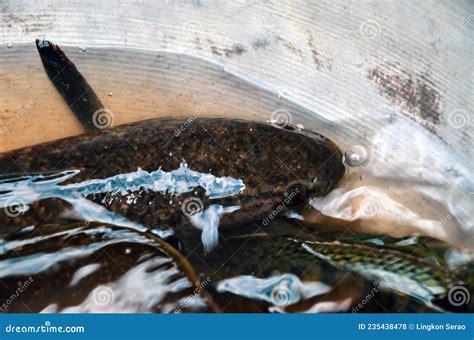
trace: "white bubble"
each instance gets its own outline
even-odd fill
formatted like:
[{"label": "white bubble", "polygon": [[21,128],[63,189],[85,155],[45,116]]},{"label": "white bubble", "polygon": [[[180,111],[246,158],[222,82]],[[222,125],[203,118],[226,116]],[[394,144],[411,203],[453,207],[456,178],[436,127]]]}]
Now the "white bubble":
[{"label": "white bubble", "polygon": [[351,146],[345,153],[345,156],[346,162],[349,166],[354,167],[360,166],[366,162],[368,154],[366,148],[360,145],[353,145],[355,146]]}]

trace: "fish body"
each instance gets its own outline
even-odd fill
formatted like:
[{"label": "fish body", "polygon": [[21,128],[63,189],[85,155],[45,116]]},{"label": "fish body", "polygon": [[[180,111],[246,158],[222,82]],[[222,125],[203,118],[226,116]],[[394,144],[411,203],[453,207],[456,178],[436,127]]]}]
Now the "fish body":
[{"label": "fish body", "polygon": [[414,297],[429,303],[433,300],[445,297],[450,289],[461,283],[442,267],[420,258],[391,248],[353,243],[345,243],[337,241],[304,241],[294,240],[307,251],[341,269],[359,273],[369,279],[374,280],[387,289],[391,289]]},{"label": "fish body", "polygon": [[[25,226],[58,221],[66,209],[74,208],[73,199],[84,199],[106,209],[110,212],[149,228],[176,231],[193,229],[190,216],[214,206],[213,211],[232,211],[221,218],[220,227],[242,224],[261,219],[276,211],[281,214],[302,203],[310,196],[324,195],[335,186],[345,171],[341,153],[334,143],[322,136],[308,131],[299,131],[277,127],[272,124],[232,119],[204,118],[191,119],[170,118],[156,119],[130,124],[16,150],[0,154],[0,174],[3,179],[0,191],[4,207],[8,200],[5,195],[15,195],[10,184],[34,175],[42,177],[31,180],[24,196],[38,194],[38,200],[30,205],[25,213],[13,216],[1,212],[0,220],[4,226],[20,225]],[[130,184],[130,177],[141,175],[148,177],[160,171],[164,174],[176,173],[183,165],[194,174],[213,177],[214,189],[225,191],[226,179],[231,180],[240,185],[239,190],[221,195],[213,195],[192,175],[185,181],[196,180],[196,186],[178,193],[165,190],[154,190],[153,185]],[[41,197],[42,188],[38,184],[60,176],[68,177],[57,184],[57,189],[69,188],[68,196]],[[197,209],[186,210],[186,202],[197,202]],[[119,193],[115,189],[120,183],[123,188]],[[176,184],[182,176],[170,179]],[[108,181],[110,185],[101,185]]]},{"label": "fish body", "polygon": [[[442,269],[442,265],[436,266],[411,255],[377,245],[360,245],[336,241],[316,241],[301,234],[301,239],[262,232],[225,238],[210,254],[198,249],[188,254],[181,253],[149,231],[140,232],[121,227],[93,222],[89,224],[77,223],[24,228],[19,234],[1,235],[4,241],[0,248],[0,278],[6,283],[27,282],[32,276],[36,289],[46,292],[41,299],[33,296],[25,296],[29,306],[39,311],[52,304],[65,311],[74,306],[80,310],[92,310],[97,307],[90,301],[97,286],[105,286],[127,295],[127,276],[141,275],[142,261],[152,269],[154,263],[176,265],[194,284],[194,292],[198,291],[209,305],[209,310],[229,312],[266,312],[270,311],[301,312],[430,312],[449,310],[435,304],[447,291],[461,283]],[[132,306],[128,304],[113,303],[114,312],[129,310]],[[149,285],[139,299],[147,295],[154,296],[154,290],[163,288]],[[147,253],[156,247],[161,253],[153,262]],[[23,303],[19,301],[8,310],[22,310]],[[0,290],[0,298],[13,294],[11,290]],[[103,270],[94,272],[85,280],[85,275],[100,265]],[[153,283],[155,273],[147,270],[149,278]],[[192,286],[187,284],[184,288],[189,293]],[[175,262],[165,261],[163,257],[172,258]],[[427,295],[421,297],[419,291],[424,291]],[[281,224],[280,219],[271,224]],[[168,311],[158,308],[154,311]],[[186,299],[185,292],[180,298]],[[157,272],[157,278],[163,276]]]},{"label": "fish body", "polygon": [[[317,234],[308,232],[295,223],[282,219],[277,219],[266,228],[261,226],[255,231],[247,235],[229,236],[210,254],[191,254],[190,260],[201,275],[213,277],[213,282],[221,282],[220,287],[232,281],[233,288],[238,287],[240,280],[247,282],[252,276],[256,284],[261,280],[276,280],[282,275],[296,275],[302,283],[321,283],[333,288],[331,295],[342,301],[352,299],[345,311],[366,312],[414,312],[465,311],[466,306],[460,309],[446,302],[452,290],[466,285],[460,277],[448,271],[442,263],[435,263],[429,255],[425,258],[407,251],[396,250],[389,246],[384,246],[368,243],[339,240],[335,241]],[[310,311],[312,306],[310,302],[300,301],[293,306],[287,306],[286,311]],[[371,303],[362,308],[357,306],[360,301],[370,295]],[[224,298],[219,294],[214,298],[218,300]],[[239,309],[245,302],[241,303],[234,308]],[[322,302],[314,297],[313,303]],[[272,234],[274,230],[280,231],[277,235]],[[240,291],[233,289],[234,294]],[[244,297],[247,292],[241,291]],[[229,296],[223,296],[232,300]]]}]

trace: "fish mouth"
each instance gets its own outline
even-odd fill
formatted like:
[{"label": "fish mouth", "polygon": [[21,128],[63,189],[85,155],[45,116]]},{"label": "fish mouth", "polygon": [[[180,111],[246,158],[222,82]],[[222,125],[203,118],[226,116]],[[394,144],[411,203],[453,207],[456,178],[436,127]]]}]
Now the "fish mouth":
[{"label": "fish mouth", "polygon": [[304,205],[308,203],[311,198],[322,197],[329,193],[332,189],[335,183],[332,179],[326,179],[324,180],[318,180],[299,182],[294,183],[288,186],[283,196],[282,204],[286,207],[291,209],[299,207]]},{"label": "fish mouth", "polygon": [[297,182],[288,186],[283,196],[282,205],[288,208],[294,208],[300,206],[304,204],[308,201],[309,191],[308,187],[307,187],[306,183]]}]

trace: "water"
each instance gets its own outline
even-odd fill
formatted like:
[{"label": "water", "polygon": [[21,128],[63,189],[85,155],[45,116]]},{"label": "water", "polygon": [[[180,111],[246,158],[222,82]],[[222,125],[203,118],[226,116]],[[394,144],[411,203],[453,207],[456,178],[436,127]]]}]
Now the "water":
[{"label": "water", "polygon": [[[344,112],[334,103],[327,103],[333,112],[314,112],[295,100],[290,91],[258,83],[248,76],[205,59],[181,54],[143,50],[65,46],[66,52],[88,80],[113,116],[114,125],[155,117],[168,116],[221,116],[270,121],[277,116],[302,130],[312,130],[322,133],[336,142],[345,155],[347,173],[337,188],[324,198],[312,199],[302,211],[289,213],[288,218],[305,219],[302,223],[332,230],[334,239],[343,234],[356,235],[369,234],[380,246],[384,236],[400,238],[398,247],[413,246],[422,248],[424,236],[443,242],[436,250],[440,258],[451,265],[452,270],[471,265],[474,248],[474,180],[472,170],[472,160],[464,158],[434,134],[388,107],[372,111],[362,105],[357,112]],[[74,271],[70,273],[71,289],[86,278],[96,276],[104,282],[85,288],[80,300],[71,305],[62,307],[55,300],[40,306],[47,311],[171,311],[181,303],[176,301],[165,306],[151,282],[171,292],[190,286],[168,283],[167,278],[173,271],[150,275],[144,267],[153,266],[152,262],[132,264],[113,279],[104,277],[96,263],[83,264],[77,261],[84,256],[98,255],[103,247],[115,245],[113,228],[109,227],[106,243],[97,239],[89,245],[63,250],[55,250],[49,236],[31,235],[23,240],[4,238],[0,248],[4,256],[13,250],[28,247],[30,255],[13,260],[4,258],[0,264],[1,277],[16,283],[32,275],[41,275],[64,266],[62,259],[73,262]],[[184,167],[168,174],[158,169],[154,172],[137,171],[104,180],[65,185],[60,184],[76,173],[78,169],[49,178],[27,177],[13,182],[0,182],[0,204],[4,209],[15,208],[10,212],[21,216],[35,200],[48,197],[60,197],[68,201],[72,208],[67,215],[69,219],[125,228],[130,235],[117,239],[118,244],[129,241],[135,233],[147,233],[147,229],[84,199],[84,195],[112,190],[127,192],[137,186],[144,186],[156,192],[171,192],[177,195],[201,185],[210,197],[222,197],[239,193],[246,185],[237,178],[213,178],[210,174],[196,173]],[[0,49],[4,69],[0,70],[0,91],[6,110],[0,117],[0,147],[3,151],[81,133],[81,129],[46,78],[32,44],[15,44],[15,48]],[[266,277],[236,275],[211,283],[228,292],[258,301],[269,303],[266,287],[281,280],[297,301],[316,297],[307,290],[333,286],[323,281],[304,282],[287,272],[276,272]],[[190,219],[196,228],[202,230],[201,239],[208,257],[222,241],[217,239],[219,218],[240,207],[212,206],[205,211],[191,204]],[[347,310],[347,300],[332,297],[330,301],[320,301],[307,311]],[[53,235],[71,238],[84,234],[78,229],[67,229]],[[119,298],[102,306],[98,296],[111,291]],[[194,308],[210,308],[208,301],[193,301]],[[137,291],[134,302],[126,298],[126,291]],[[1,294],[4,299],[15,289],[15,285]],[[50,248],[50,253],[40,251],[40,243]],[[188,174],[185,181],[180,182],[183,171]],[[156,233],[165,240],[170,234]],[[140,239],[135,244],[151,242]],[[286,310],[273,303],[279,311]]]},{"label": "water", "polygon": [[[194,293],[194,278],[186,272],[181,263],[147,235],[125,229],[119,229],[91,223],[90,225],[78,224],[67,230],[57,226],[45,226],[36,230],[38,235],[5,243],[0,249],[1,267],[1,276],[5,283],[0,291],[2,298],[6,298],[2,312],[137,312],[164,311],[169,312],[174,308],[180,308],[184,311],[206,311],[206,303],[199,294]],[[194,295],[193,303],[182,306],[181,299]]]},{"label": "water", "polygon": [[[221,198],[234,195],[243,191],[245,186],[241,179],[236,179],[229,177],[217,178],[211,174],[204,174],[188,169],[187,164],[183,162],[178,169],[167,172],[159,169],[150,173],[139,168],[135,172],[116,175],[108,178],[97,180],[90,180],[79,183],[64,185],[60,184],[77,175],[80,171],[65,171],[54,174],[25,176],[17,178],[9,178],[0,182],[0,207],[14,215],[21,215],[28,210],[29,205],[37,201],[52,198],[59,198],[71,204],[75,214],[67,213],[68,217],[112,224],[134,228],[143,231],[145,227],[119,216],[113,214],[103,207],[84,198],[83,197],[105,193],[111,194],[103,198],[102,202],[105,206],[112,204],[118,193],[129,204],[136,203],[137,198],[133,193],[134,191],[145,190],[157,193],[175,196],[190,192],[199,187],[203,188],[210,199]],[[192,211],[192,203],[185,200],[183,204],[183,213],[188,213],[193,224],[202,231],[202,241],[207,252],[217,245],[219,220],[222,215],[232,212],[240,208],[235,206],[225,207],[213,204],[204,211]],[[171,232],[154,231],[160,236],[166,238]],[[197,199],[196,204],[202,203]]]},{"label": "water", "polygon": [[[412,122],[395,117],[372,138],[368,160],[365,166],[350,167],[346,179],[338,189],[323,199],[312,201],[312,206],[321,211],[324,215],[348,221],[356,221],[358,228],[370,232],[378,232],[400,237],[414,234],[438,238],[466,251],[472,251],[474,246],[474,226],[472,217],[474,213],[474,192],[472,172],[466,163],[456,158],[456,154],[435,137]],[[409,148],[406,141],[410,141]]]}]

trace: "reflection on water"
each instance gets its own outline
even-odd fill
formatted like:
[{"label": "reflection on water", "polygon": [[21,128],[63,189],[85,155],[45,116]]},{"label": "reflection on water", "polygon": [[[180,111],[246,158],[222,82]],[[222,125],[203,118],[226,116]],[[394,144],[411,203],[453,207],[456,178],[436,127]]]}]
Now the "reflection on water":
[{"label": "reflection on water", "polygon": [[[326,103],[331,112],[316,112],[308,110],[305,106],[278,95],[271,86],[253,82],[251,77],[205,59],[177,53],[117,48],[88,48],[86,53],[74,46],[64,46],[65,50],[93,87],[104,104],[112,113],[116,125],[155,117],[172,116],[208,116],[235,117],[265,121],[271,120],[275,112],[284,113],[284,119],[309,130],[318,131],[335,141],[346,155],[352,154],[355,146],[365,149],[367,159],[360,164],[348,158],[349,172],[337,191],[330,197],[330,202],[322,201],[315,205],[325,216],[351,222],[362,232],[391,234],[398,237],[408,236],[414,233],[439,238],[459,248],[472,251],[474,247],[474,206],[472,202],[474,195],[474,180],[472,172],[472,159],[463,158],[437,136],[400,114],[391,107],[381,107],[374,110],[355,101],[356,110],[345,111],[334,103]],[[13,48],[0,50],[0,57],[10,71],[0,79],[0,91],[4,96],[5,114],[0,117],[0,148],[6,150],[77,134],[82,132],[74,118],[42,71],[31,72],[31,68],[42,70],[34,44],[18,44]],[[22,87],[25,83],[29,85],[26,92]],[[131,68],[134,72],[123,72]],[[336,205],[333,198],[339,198]]]},{"label": "reflection on water", "polygon": [[332,289],[328,285],[318,282],[301,282],[297,276],[293,274],[284,274],[279,276],[262,279],[251,276],[240,276],[222,280],[217,287],[218,291],[223,292],[227,292],[253,299],[262,300],[270,303],[276,306],[283,306],[293,304],[312,297],[327,293]]},{"label": "reflection on water", "polygon": [[[170,172],[140,170],[103,179],[71,184],[62,184],[77,174],[77,170],[48,175],[31,175],[0,180],[0,205],[4,208],[15,207],[14,214],[22,215],[34,201],[54,197],[67,201],[72,206],[62,216],[82,221],[65,225],[31,226],[2,235],[0,246],[0,277],[6,284],[0,288],[0,302],[5,301],[2,311],[126,312],[161,311],[246,311],[313,312],[350,311],[364,298],[372,296],[359,312],[381,311],[377,304],[394,312],[435,310],[432,299],[446,300],[454,287],[472,284],[472,252],[474,248],[474,183],[471,161],[462,159],[437,137],[418,125],[388,110],[372,114],[370,121],[351,112],[315,113],[219,65],[185,55],[142,50],[88,48],[87,54],[73,50],[68,54],[78,65],[114,115],[116,124],[162,116],[228,116],[268,121],[275,111],[284,112],[293,123],[324,134],[335,141],[346,155],[347,173],[337,188],[323,198],[313,199],[303,212],[292,211],[287,217],[304,221],[292,232],[288,223],[272,222],[264,231],[281,229],[284,236],[293,236],[305,244],[278,238],[219,238],[218,225],[222,215],[237,210],[235,206],[210,205],[207,210],[189,216],[204,244],[204,252],[188,255],[201,280],[209,278],[216,303],[196,290],[196,277],[191,277],[176,257],[172,257],[152,239],[157,235],[166,239],[171,233],[149,230],[88,200],[84,196],[107,192],[120,193],[129,204],[134,202],[133,190],[143,188],[159,193],[180,194],[202,187],[210,198],[231,196],[241,192],[246,185],[239,179],[195,172],[184,164]],[[2,52],[6,64],[17,66],[0,80],[0,91],[6,94],[6,105],[20,108],[0,117],[1,147],[5,150],[80,133],[80,129],[42,73],[28,70],[39,63],[34,46],[19,46]],[[424,267],[411,266],[409,261],[399,261],[408,270],[403,274],[382,255],[379,260],[358,254],[355,246],[348,246],[351,257],[341,260],[337,244],[323,252],[315,246],[314,237],[298,234],[308,226],[317,230],[329,229],[331,242],[363,233],[373,233],[366,245],[385,254],[388,246],[398,249],[409,247],[409,254],[428,260],[435,269],[448,263],[453,276],[462,275],[463,280],[440,280]],[[415,254],[415,249],[424,248],[424,240],[413,235],[435,238],[448,244],[433,243],[437,256]],[[11,82],[13,76],[20,83],[28,78],[32,100]],[[383,235],[407,238],[388,245]],[[437,304],[441,310],[464,306],[444,302]],[[133,64],[134,74],[119,73]],[[24,205],[14,207],[19,197]]]},{"label": "reflection on water", "polygon": [[[356,222],[358,228],[366,232],[388,234],[399,237],[411,235],[421,235],[437,238],[462,249],[470,251],[474,250],[474,180],[472,171],[468,164],[459,161],[454,153],[442,142],[413,123],[399,118],[393,118],[373,137],[369,159],[364,166],[350,167],[347,176],[338,188],[325,197],[312,200],[312,206],[326,216],[349,222]],[[405,141],[411,141],[410,146],[405,145]]]},{"label": "reflection on water", "polygon": [[[21,232],[2,246],[0,256],[0,274],[4,283],[0,291],[2,297],[7,300],[3,311],[16,312],[132,312],[169,311],[173,308],[177,308],[181,299],[193,293],[196,277],[184,267],[183,259],[168,251],[148,235],[126,229],[97,224],[86,226],[82,223],[68,226],[48,225]],[[198,294],[190,305],[180,307],[184,311],[198,311],[207,310],[207,304]],[[25,281],[31,282],[18,296],[14,295],[18,283]]]}]

